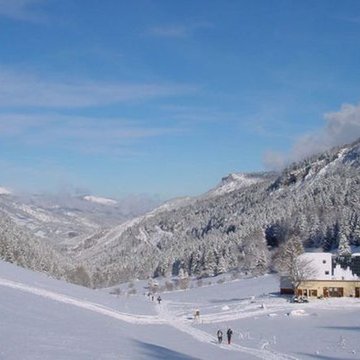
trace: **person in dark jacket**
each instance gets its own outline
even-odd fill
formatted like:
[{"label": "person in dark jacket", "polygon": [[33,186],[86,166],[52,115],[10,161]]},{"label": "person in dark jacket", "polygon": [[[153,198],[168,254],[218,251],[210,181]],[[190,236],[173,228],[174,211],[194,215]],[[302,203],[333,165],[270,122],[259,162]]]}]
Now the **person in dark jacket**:
[{"label": "person in dark jacket", "polygon": [[227,336],[228,344],[231,344],[231,339],[233,332],[231,328],[230,327],[227,331]]},{"label": "person in dark jacket", "polygon": [[217,332],[218,343],[221,344],[223,339],[223,332],[219,329]]},{"label": "person in dark jacket", "polygon": [[158,303],[160,306],[161,300],[162,300],[160,294],[157,298]]}]

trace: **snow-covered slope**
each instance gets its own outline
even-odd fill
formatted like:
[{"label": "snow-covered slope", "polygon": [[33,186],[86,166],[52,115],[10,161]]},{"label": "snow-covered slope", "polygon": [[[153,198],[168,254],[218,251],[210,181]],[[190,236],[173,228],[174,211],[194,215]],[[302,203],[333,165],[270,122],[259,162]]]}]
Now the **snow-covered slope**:
[{"label": "snow-covered slope", "polygon": [[141,214],[152,209],[156,203],[149,200],[148,202],[135,199],[132,205],[130,199],[125,199],[121,203],[111,199],[87,195],[88,196],[52,195],[19,195],[8,192],[4,189],[0,188],[0,206],[0,210],[6,214],[18,225],[23,227],[30,233],[62,246],[75,245],[85,238],[104,228],[111,227]]},{"label": "snow-covered slope", "polygon": [[124,218],[119,204],[109,206],[78,198],[53,201],[42,197],[31,197],[25,200],[17,198],[13,195],[0,196],[0,211],[9,215],[13,222],[26,228],[29,232],[45,239],[50,239],[86,269],[90,278],[89,282],[94,286],[107,286],[131,279],[183,273],[199,276],[210,276],[233,270],[244,273],[258,274],[265,273],[273,268],[274,253],[278,246],[296,234],[300,236],[306,248],[321,248],[328,252],[337,248],[340,238],[344,238],[353,246],[360,246],[360,140],[351,144],[336,148],[291,165],[281,173],[233,174],[224,179],[218,187],[199,197],[175,199],[139,217],[129,216]]},{"label": "snow-covered slope", "polygon": [[[33,360],[37,359],[66,360],[124,359],[139,360],[163,359],[176,360],[261,359],[265,360],[358,359],[360,352],[358,337],[358,315],[360,304],[356,299],[341,299],[315,300],[307,304],[293,304],[277,295],[278,279],[272,276],[240,280],[227,283],[162,294],[163,302],[159,305],[142,294],[144,283],[139,282],[135,286],[139,292],[131,296],[114,296],[105,291],[95,291],[50,279],[43,275],[18,268],[10,264],[0,262],[0,288],[1,292],[0,313],[1,320],[0,333],[0,358],[6,360]],[[217,329],[222,329],[224,334],[229,326],[233,329],[232,345],[218,343],[215,336]],[[194,309],[200,309],[200,320],[193,320]]]},{"label": "snow-covered slope", "polygon": [[322,248],[326,251],[336,249],[341,233],[355,246],[360,245],[360,186],[360,140],[352,144],[337,148],[291,165],[279,174],[270,173],[248,174],[233,174],[223,179],[219,186],[201,196],[168,203],[139,218],[123,224],[84,242],[85,246],[78,247],[78,257],[88,263],[89,268],[102,269],[103,275],[102,279],[105,285],[128,279],[171,274],[177,275],[180,270],[190,274],[203,276],[217,274],[233,269],[244,272],[256,274],[268,271],[272,265],[272,250],[295,234],[300,235],[305,247]]},{"label": "snow-covered slope", "polygon": [[0,187],[0,195],[10,195],[11,193],[12,192],[8,189],[3,187]]},{"label": "snow-covered slope", "polygon": [[261,173],[248,174],[240,173],[232,173],[227,176],[222,178],[220,184],[213,189],[204,195],[207,196],[217,196],[227,194],[234,191],[244,188],[257,183],[263,180],[262,175],[265,175]]},{"label": "snow-covered slope", "polygon": [[88,201],[104,205],[116,205],[117,203],[118,202],[112,199],[100,197],[89,195],[87,195],[83,197],[83,199]]}]

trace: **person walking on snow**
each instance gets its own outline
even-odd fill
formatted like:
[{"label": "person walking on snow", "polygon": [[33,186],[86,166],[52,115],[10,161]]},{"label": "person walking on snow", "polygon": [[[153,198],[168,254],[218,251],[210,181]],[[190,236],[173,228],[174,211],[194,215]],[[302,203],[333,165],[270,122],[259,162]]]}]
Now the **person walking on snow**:
[{"label": "person walking on snow", "polygon": [[231,339],[233,332],[231,328],[230,327],[227,331],[227,337],[228,343],[230,346],[231,342]]},{"label": "person walking on snow", "polygon": [[221,344],[222,342],[223,336],[223,332],[219,329],[217,332],[218,343]]},{"label": "person walking on snow", "polygon": [[161,302],[161,299],[162,301],[160,294],[157,299],[159,306]]}]

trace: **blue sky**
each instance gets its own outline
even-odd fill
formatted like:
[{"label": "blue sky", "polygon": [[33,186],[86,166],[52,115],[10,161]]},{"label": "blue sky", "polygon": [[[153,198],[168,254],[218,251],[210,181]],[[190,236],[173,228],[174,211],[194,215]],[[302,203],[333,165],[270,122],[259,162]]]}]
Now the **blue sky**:
[{"label": "blue sky", "polygon": [[360,136],[360,43],[360,1],[220,0],[149,1],[83,0],[0,0],[0,185],[16,190],[35,192],[48,191],[55,192],[70,188],[104,196],[120,197],[130,194],[150,194],[164,198],[199,194],[211,188],[230,172],[247,172],[278,168],[289,162],[331,146],[351,141]]}]

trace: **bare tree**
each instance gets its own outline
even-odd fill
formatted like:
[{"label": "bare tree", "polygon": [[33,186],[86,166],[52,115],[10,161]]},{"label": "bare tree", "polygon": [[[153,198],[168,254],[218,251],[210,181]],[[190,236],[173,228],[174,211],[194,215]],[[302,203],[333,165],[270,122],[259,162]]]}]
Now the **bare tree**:
[{"label": "bare tree", "polygon": [[311,279],[316,274],[316,270],[312,265],[312,260],[300,255],[304,254],[304,249],[301,240],[295,236],[289,240],[280,247],[279,251],[276,256],[276,266],[280,273],[288,277],[295,291],[301,283],[302,281]]},{"label": "bare tree", "polygon": [[289,275],[291,283],[292,283],[295,291],[296,291],[300,284],[304,281],[313,279],[315,274],[316,274],[316,271],[312,264],[313,260],[307,258],[300,255],[295,259],[292,267],[291,267]]}]

